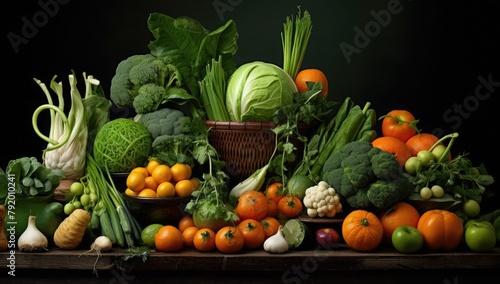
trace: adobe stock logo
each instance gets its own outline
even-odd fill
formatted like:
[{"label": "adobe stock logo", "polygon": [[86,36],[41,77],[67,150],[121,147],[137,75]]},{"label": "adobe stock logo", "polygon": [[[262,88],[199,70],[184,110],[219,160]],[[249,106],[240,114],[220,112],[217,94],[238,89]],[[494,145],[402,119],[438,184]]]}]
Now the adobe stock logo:
[{"label": "adobe stock logo", "polygon": [[[452,107],[448,109],[444,112],[442,117],[445,122],[451,124],[451,129],[456,130],[461,126],[464,119],[468,119],[472,113],[478,110],[482,102],[490,98],[491,94],[495,92],[496,88],[500,87],[500,81],[494,81],[491,73],[486,78],[480,74],[477,78],[479,82],[474,89],[474,93],[470,95],[465,97],[461,103],[454,103]],[[439,137],[443,136],[444,130],[442,129],[438,128],[433,130],[433,134]]]},{"label": "adobe stock logo", "polygon": [[353,40],[354,46],[345,42],[341,42],[339,46],[347,62],[351,63],[352,59],[351,58],[352,55],[361,53],[362,49],[367,47],[370,43],[372,38],[374,38],[380,34],[382,29],[386,27],[390,24],[393,15],[397,15],[403,11],[403,8],[398,0],[389,0],[387,4],[387,9],[383,9],[377,12],[373,10],[370,11],[370,15],[372,16],[374,20],[370,21],[365,24],[364,30],[357,26],[354,27],[355,34]]},{"label": "adobe stock logo", "polygon": [[219,17],[220,21],[224,21],[224,13],[234,11],[235,7],[239,6],[243,1],[244,0],[216,0],[212,2],[212,4],[216,12]]},{"label": "adobe stock logo", "polygon": [[70,0],[46,0],[48,1],[39,0],[37,3],[41,10],[36,11],[30,18],[23,16],[21,19],[22,26],[19,32],[20,33],[10,32],[6,35],[16,55],[19,51],[20,44],[28,44],[30,40],[34,38],[38,34],[39,30],[47,25],[50,19],[54,17],[58,14],[60,5],[64,5],[70,2]]}]

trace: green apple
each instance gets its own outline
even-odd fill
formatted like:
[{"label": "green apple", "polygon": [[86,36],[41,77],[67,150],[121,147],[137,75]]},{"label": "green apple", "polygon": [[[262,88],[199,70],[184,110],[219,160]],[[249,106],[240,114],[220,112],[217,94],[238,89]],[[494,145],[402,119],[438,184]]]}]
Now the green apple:
[{"label": "green apple", "polygon": [[495,227],[496,235],[496,239],[497,243],[499,243],[500,245],[500,216],[499,216],[497,217],[496,217],[493,223],[494,229]]},{"label": "green apple", "polygon": [[493,224],[488,221],[484,221],[468,220],[464,227],[465,231],[465,240],[467,247],[471,250],[475,252],[486,252],[490,251],[495,247],[496,243],[496,233]]},{"label": "green apple", "polygon": [[393,231],[391,239],[394,247],[398,252],[403,253],[414,253],[419,251],[423,246],[424,240],[423,242],[423,237],[420,231],[416,228],[412,226],[408,225],[400,225]]}]

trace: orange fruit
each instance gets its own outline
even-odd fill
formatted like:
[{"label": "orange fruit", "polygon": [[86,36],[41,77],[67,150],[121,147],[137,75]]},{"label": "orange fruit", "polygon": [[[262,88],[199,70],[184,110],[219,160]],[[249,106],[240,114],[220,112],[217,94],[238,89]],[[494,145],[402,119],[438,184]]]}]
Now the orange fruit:
[{"label": "orange fruit", "polygon": [[153,160],[149,160],[148,164],[146,166],[147,172],[148,170],[149,175],[152,175],[152,173],[154,169],[155,168],[159,165],[161,164],[157,161],[152,159]]},{"label": "orange fruit", "polygon": [[137,196],[140,197],[157,197],[157,195],[156,191],[153,190],[148,188],[145,188],[139,192]]},{"label": "orange fruit", "polygon": [[131,171],[128,175],[126,181],[126,187],[136,192],[138,192],[145,188],[146,184],[145,182],[145,178],[143,174],[137,171]]},{"label": "orange fruit", "polygon": [[182,163],[177,163],[173,165],[170,168],[172,175],[172,181],[177,182],[182,180],[186,180],[191,178],[191,170],[189,165]]},{"label": "orange fruit", "polygon": [[171,181],[172,174],[168,165],[161,164],[161,165],[156,166],[153,170],[152,174],[151,175],[155,181],[159,184],[166,181]]},{"label": "orange fruit", "polygon": [[163,252],[169,252],[181,250],[183,247],[183,241],[182,234],[179,229],[174,226],[170,225],[165,225],[159,229],[155,236],[155,245],[157,250]]},{"label": "orange fruit", "polygon": [[152,176],[149,176],[145,177],[145,188],[149,188],[155,190],[156,190],[158,186],[158,184],[154,179]]},{"label": "orange fruit", "polygon": [[191,215],[185,215],[179,220],[178,227],[181,232],[183,232],[186,228],[191,227],[196,227],[194,223],[193,218]]},{"label": "orange fruit", "polygon": [[410,148],[406,144],[406,143],[399,139],[394,137],[388,136],[381,136],[372,141],[372,146],[394,155],[396,159],[400,164],[403,168],[408,159],[411,157],[411,152]]},{"label": "orange fruit", "polygon": [[175,195],[175,190],[174,186],[171,182],[167,181],[161,183],[157,186],[156,191],[157,197],[163,198],[168,197],[174,197]]},{"label": "orange fruit", "polygon": [[410,204],[406,202],[401,201],[396,203],[389,208],[379,213],[379,218],[383,227],[383,237],[384,241],[390,244],[392,243],[392,234],[394,230],[398,227],[402,225],[408,225],[416,228],[418,224],[420,218],[420,214],[415,207]]},{"label": "orange fruit", "polygon": [[125,191],[125,194],[131,196],[137,196],[138,194],[138,193],[134,191],[129,188],[128,187]]},{"label": "orange fruit", "polygon": [[193,226],[189,227],[188,227],[183,231],[182,232],[183,243],[185,247],[190,247],[188,248],[194,247],[194,237],[196,233],[199,229],[197,227]]},{"label": "orange fruit", "polygon": [[415,135],[411,137],[406,141],[406,145],[407,145],[411,152],[412,156],[416,156],[419,151],[423,150],[427,150],[435,144],[439,139],[439,138],[432,134],[428,133],[421,133]]},{"label": "orange fruit", "polygon": [[322,96],[327,97],[329,89],[328,88],[328,80],[325,74],[321,70],[312,68],[310,69],[304,69],[300,71],[297,75],[295,79],[295,83],[299,92],[302,93],[306,92],[308,90],[307,86],[307,82],[315,83],[317,82],[321,82],[323,88],[320,94]]},{"label": "orange fruit", "polygon": [[142,174],[143,174],[144,177],[148,177],[150,175],[148,171],[145,167],[136,167],[130,172],[138,172]]},{"label": "orange fruit", "polygon": [[175,185],[175,195],[179,197],[186,197],[190,196],[195,189],[193,183],[189,180],[185,179],[187,180],[182,180],[178,181]]}]

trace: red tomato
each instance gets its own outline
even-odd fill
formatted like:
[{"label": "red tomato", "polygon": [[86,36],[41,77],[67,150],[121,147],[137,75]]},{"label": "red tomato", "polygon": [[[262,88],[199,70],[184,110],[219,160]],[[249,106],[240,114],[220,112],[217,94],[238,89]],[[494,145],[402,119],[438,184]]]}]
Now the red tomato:
[{"label": "red tomato", "polygon": [[315,83],[317,82],[321,82],[323,88],[320,94],[321,96],[326,97],[328,96],[328,81],[326,76],[321,70],[317,69],[305,69],[300,71],[297,75],[295,79],[295,83],[299,92],[302,93],[308,91],[307,82],[311,82]]},{"label": "red tomato", "polygon": [[417,129],[416,125],[418,121],[413,115],[413,114],[406,110],[391,110],[387,115],[383,116],[382,127],[382,132],[383,136],[388,136],[397,138],[405,142],[417,133]]}]

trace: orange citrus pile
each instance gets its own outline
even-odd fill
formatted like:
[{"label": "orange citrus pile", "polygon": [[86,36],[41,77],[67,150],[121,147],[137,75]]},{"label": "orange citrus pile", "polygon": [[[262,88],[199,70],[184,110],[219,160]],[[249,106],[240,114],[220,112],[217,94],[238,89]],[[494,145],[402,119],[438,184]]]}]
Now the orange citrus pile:
[{"label": "orange citrus pile", "polygon": [[155,160],[150,160],[145,167],[137,167],[132,170],[127,177],[126,183],[127,187],[125,193],[130,196],[147,197],[157,197],[161,198],[170,197],[187,197],[198,188],[199,184],[198,180],[192,176],[192,169],[189,164],[177,163],[171,166],[161,164]]}]

